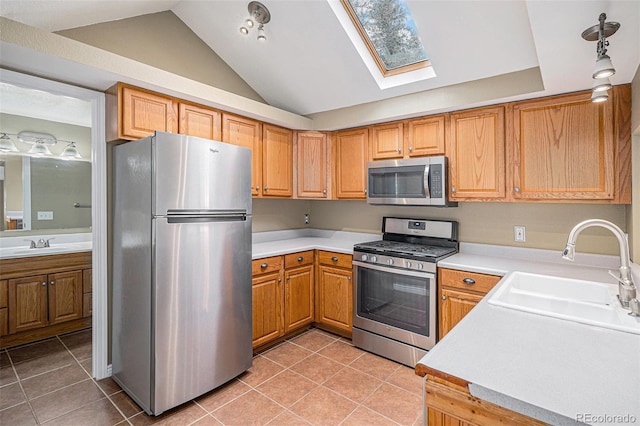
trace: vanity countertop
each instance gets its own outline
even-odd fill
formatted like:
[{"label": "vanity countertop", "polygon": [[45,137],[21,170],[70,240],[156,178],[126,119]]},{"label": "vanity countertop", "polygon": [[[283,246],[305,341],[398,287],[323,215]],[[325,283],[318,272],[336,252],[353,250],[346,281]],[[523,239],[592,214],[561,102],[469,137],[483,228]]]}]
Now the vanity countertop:
[{"label": "vanity countertop", "polygon": [[[0,259],[22,258],[40,256],[53,255],[88,251],[92,250],[92,233],[78,233],[76,234],[66,234],[35,236],[7,237],[0,239]],[[30,241],[38,242],[41,239],[48,239],[51,247],[37,248],[29,248]]]}]

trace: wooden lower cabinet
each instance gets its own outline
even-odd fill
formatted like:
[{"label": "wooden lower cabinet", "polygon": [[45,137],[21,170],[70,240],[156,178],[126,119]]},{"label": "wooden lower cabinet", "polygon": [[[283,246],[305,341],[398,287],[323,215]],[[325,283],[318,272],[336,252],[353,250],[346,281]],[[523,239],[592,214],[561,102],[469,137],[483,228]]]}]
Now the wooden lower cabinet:
[{"label": "wooden lower cabinet", "polygon": [[475,307],[486,294],[501,278],[500,276],[489,275],[441,268],[438,272],[439,281],[438,286],[439,290],[439,339],[443,338],[455,325]]},{"label": "wooden lower cabinet", "polygon": [[344,254],[318,251],[318,277],[316,311],[316,323],[320,326],[327,326],[331,331],[335,331],[348,336],[352,334],[353,306],[353,288],[351,262],[353,256]]},{"label": "wooden lower cabinet", "polygon": [[304,252],[291,254],[285,256],[285,283],[284,290],[285,294],[284,309],[284,334],[312,323],[314,319],[314,292],[315,288],[314,279],[314,250]]},{"label": "wooden lower cabinet", "polygon": [[283,332],[282,315],[282,276],[280,271],[261,275],[252,279],[253,315],[253,347],[257,347],[262,345],[281,336]]},{"label": "wooden lower cabinet", "polygon": [[85,277],[90,280],[91,253],[74,253],[58,255],[33,257],[28,263],[21,259],[0,259],[0,337],[0,347],[6,347],[37,340],[61,333],[87,328],[91,324],[90,311],[88,316],[84,311],[85,295]]}]

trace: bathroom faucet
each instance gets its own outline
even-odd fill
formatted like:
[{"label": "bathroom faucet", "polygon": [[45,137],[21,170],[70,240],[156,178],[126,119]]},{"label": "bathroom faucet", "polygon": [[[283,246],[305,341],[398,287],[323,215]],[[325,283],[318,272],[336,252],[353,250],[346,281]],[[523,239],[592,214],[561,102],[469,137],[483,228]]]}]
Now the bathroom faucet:
[{"label": "bathroom faucet", "polygon": [[620,261],[621,265],[619,271],[619,276],[614,275],[611,271],[608,272],[618,280],[619,290],[618,298],[623,308],[632,310],[630,315],[636,316],[640,316],[640,303],[636,296],[636,289],[631,274],[629,248],[627,236],[618,226],[608,221],[597,219],[590,219],[579,223],[570,231],[567,243],[562,255],[563,259],[573,261],[575,254],[575,246],[578,235],[586,228],[597,226],[605,228],[611,231],[617,238],[619,243]]}]

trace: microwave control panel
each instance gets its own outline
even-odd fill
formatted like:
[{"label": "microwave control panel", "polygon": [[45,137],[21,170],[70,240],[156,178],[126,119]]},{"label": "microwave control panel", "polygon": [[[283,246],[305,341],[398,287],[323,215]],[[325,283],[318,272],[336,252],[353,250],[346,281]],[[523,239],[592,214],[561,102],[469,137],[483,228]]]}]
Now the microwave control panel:
[{"label": "microwave control panel", "polygon": [[443,181],[442,164],[432,164],[430,167],[429,177],[430,183],[429,187],[430,191],[430,198],[443,198]]}]

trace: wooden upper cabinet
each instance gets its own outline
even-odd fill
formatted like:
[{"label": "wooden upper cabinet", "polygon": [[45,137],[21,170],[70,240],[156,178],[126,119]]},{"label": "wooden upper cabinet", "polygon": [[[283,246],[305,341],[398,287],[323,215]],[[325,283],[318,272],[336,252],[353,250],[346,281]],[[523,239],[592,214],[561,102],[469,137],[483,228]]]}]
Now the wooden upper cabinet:
[{"label": "wooden upper cabinet", "polygon": [[257,196],[261,194],[262,184],[262,141],[261,126],[260,122],[239,116],[223,113],[222,116],[222,141],[236,145],[248,148],[252,150],[252,195]]},{"label": "wooden upper cabinet", "polygon": [[405,154],[409,157],[416,157],[432,155],[445,155],[445,115],[426,117],[407,121],[407,131],[405,136],[406,144]]},{"label": "wooden upper cabinet", "polygon": [[498,106],[470,110],[451,114],[449,124],[449,138],[447,142],[447,151],[449,160],[450,188],[450,199],[459,201],[472,200],[496,200],[505,198],[505,127],[504,120],[505,116],[504,107]]},{"label": "wooden upper cabinet", "polygon": [[335,196],[339,199],[366,199],[367,177],[366,164],[368,160],[368,130],[367,128],[352,130],[335,132],[335,173],[336,187]]},{"label": "wooden upper cabinet", "polygon": [[120,132],[118,136],[122,139],[139,139],[150,135],[155,131],[163,131],[176,133],[178,128],[176,120],[177,114],[177,104],[171,98],[140,89],[121,84],[118,85],[120,106],[119,111],[119,118],[122,124],[118,126]]},{"label": "wooden upper cabinet", "polygon": [[189,104],[179,103],[179,127],[178,132],[181,134],[209,139],[216,140],[220,140],[222,135],[221,122],[221,113],[213,109],[205,108]]},{"label": "wooden upper cabinet", "polygon": [[372,160],[395,159],[403,158],[404,139],[403,122],[395,122],[393,123],[387,123],[370,127],[371,137],[370,147]]},{"label": "wooden upper cabinet", "polygon": [[328,175],[327,171],[329,167],[327,151],[327,136],[325,133],[311,132],[298,132],[296,139],[296,155],[297,159],[296,176],[296,196],[299,198],[328,198]]},{"label": "wooden upper cabinet", "polygon": [[514,171],[512,196],[517,200],[610,200],[614,198],[614,162],[613,101],[594,103],[590,101],[590,92],[578,93],[515,103],[513,107],[513,157]]},{"label": "wooden upper cabinet", "polygon": [[291,197],[293,194],[293,167],[292,163],[293,147],[293,133],[291,130],[267,124],[263,124],[262,161],[262,168],[263,196],[286,197]]}]

